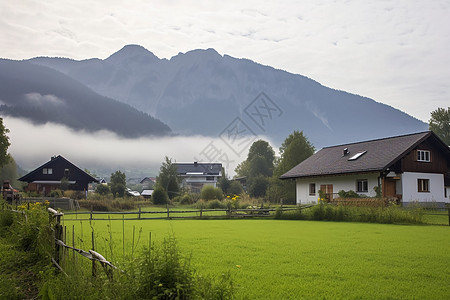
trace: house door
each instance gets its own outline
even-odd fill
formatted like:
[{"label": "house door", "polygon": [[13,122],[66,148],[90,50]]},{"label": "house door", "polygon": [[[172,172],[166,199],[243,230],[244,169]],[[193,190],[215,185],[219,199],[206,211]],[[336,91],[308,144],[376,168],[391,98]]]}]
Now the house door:
[{"label": "house door", "polygon": [[320,185],[320,190],[326,193],[326,198],[329,202],[333,197],[333,185],[331,184],[323,184],[325,185]]},{"label": "house door", "polygon": [[396,195],[396,181],[392,179],[385,178],[384,183],[383,193],[383,197],[395,197]]}]

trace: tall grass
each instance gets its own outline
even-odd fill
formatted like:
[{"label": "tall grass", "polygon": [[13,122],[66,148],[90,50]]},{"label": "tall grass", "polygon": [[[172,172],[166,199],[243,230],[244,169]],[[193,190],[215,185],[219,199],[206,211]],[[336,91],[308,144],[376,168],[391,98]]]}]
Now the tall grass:
[{"label": "tall grass", "polygon": [[423,224],[423,209],[419,207],[413,207],[405,208],[395,205],[384,207],[371,207],[331,205],[329,204],[321,203],[309,209],[304,209],[300,208],[294,211],[282,212],[281,210],[277,210],[275,217],[277,219],[287,219],[327,221],[366,222],[370,223],[399,224]]},{"label": "tall grass", "polygon": [[127,261],[119,265],[125,272],[110,269],[103,271],[98,269],[94,278],[92,274],[92,267],[90,263],[82,262],[76,257],[66,256],[65,271],[68,276],[49,267],[44,276],[44,283],[40,292],[41,299],[231,299],[234,293],[232,280],[230,276],[201,276],[191,267],[191,258],[182,254],[173,235],[166,238],[159,244],[153,244],[151,248],[143,248],[142,252],[133,259],[129,257]]}]

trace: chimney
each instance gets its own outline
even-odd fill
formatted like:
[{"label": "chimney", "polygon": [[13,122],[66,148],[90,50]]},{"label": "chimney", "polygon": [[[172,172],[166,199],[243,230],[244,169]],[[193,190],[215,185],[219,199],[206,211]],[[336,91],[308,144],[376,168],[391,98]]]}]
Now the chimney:
[{"label": "chimney", "polygon": [[349,154],[349,152],[348,148],[344,148],[343,153],[344,157],[345,156]]},{"label": "chimney", "polygon": [[198,162],[196,160],[194,163],[194,166],[197,166],[198,164]]}]

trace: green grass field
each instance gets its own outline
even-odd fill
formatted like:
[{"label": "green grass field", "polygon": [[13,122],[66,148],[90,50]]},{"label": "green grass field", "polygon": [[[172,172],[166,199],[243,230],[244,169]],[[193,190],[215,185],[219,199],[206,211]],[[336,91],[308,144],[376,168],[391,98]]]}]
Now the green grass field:
[{"label": "green grass field", "polygon": [[[450,299],[450,226],[419,226],[389,225],[335,222],[264,220],[166,220],[129,221],[113,220],[88,222],[64,221],[67,232],[66,244],[72,245],[72,225],[75,230],[75,246],[88,250],[91,245],[91,224],[95,234],[96,250],[114,263],[121,264],[123,244],[121,238],[125,235],[125,255],[132,255],[133,225],[135,230],[134,241],[138,249],[148,244],[150,231],[153,241],[159,241],[171,234],[175,235],[182,250],[186,255],[192,254],[192,261],[197,271],[203,274],[218,274],[229,272],[233,276],[237,289],[237,299]],[[112,236],[113,251],[110,250],[110,232]]]}]

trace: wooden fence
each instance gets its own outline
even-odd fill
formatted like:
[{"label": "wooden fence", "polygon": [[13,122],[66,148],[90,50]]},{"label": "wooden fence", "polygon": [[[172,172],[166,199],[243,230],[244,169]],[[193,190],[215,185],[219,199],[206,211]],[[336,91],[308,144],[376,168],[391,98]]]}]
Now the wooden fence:
[{"label": "wooden fence", "polygon": [[[205,209],[183,210],[171,210],[168,206],[166,210],[156,211],[144,211],[139,207],[139,211],[123,212],[84,211],[67,212],[65,215],[64,220],[70,221],[77,220],[141,220],[164,219],[212,219],[235,218],[266,218],[271,216],[278,209],[272,208],[262,208],[240,209]],[[310,207],[311,206],[303,206],[299,207],[280,207],[279,209],[284,212]],[[111,215],[122,215],[122,218],[111,218]]]}]

